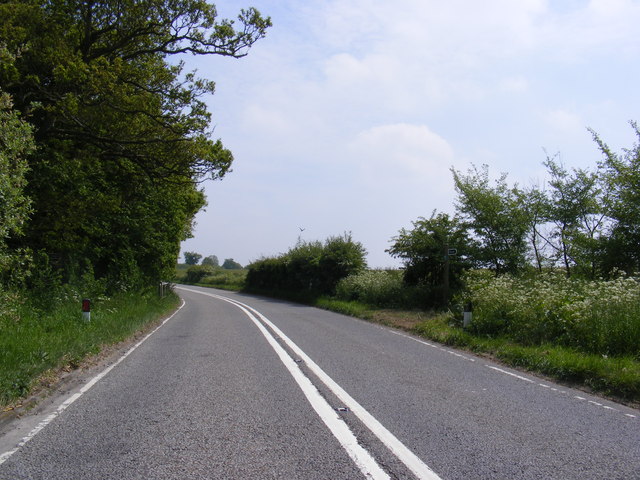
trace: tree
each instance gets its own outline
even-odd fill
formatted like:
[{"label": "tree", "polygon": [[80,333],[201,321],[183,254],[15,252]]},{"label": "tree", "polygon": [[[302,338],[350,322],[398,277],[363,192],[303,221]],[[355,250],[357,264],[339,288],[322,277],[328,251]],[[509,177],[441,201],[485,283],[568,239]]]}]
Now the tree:
[{"label": "tree", "polygon": [[509,188],[506,182],[507,174],[502,174],[492,187],[489,180],[488,165],[483,165],[482,169],[472,166],[466,175],[451,169],[458,195],[456,208],[466,227],[471,230],[479,244],[479,248],[475,256],[475,260],[491,268],[497,273],[513,273],[523,268],[526,264],[526,255],[527,249],[526,236],[530,221],[525,210],[521,209],[520,198],[517,188]]},{"label": "tree", "polygon": [[[609,147],[595,132],[591,131],[604,156],[599,166],[604,170],[605,182],[610,189],[610,209],[609,214],[612,220],[610,232],[605,244],[605,249],[604,267],[605,271],[620,269],[630,274],[638,273],[640,269],[640,143],[636,143],[632,148],[623,150],[623,154],[616,154]],[[640,130],[636,122],[630,122],[638,139],[640,140]]]},{"label": "tree", "polygon": [[197,265],[202,257],[203,256],[195,252],[184,252],[185,263],[188,265]]},{"label": "tree", "polygon": [[318,263],[319,277],[319,283],[316,288],[325,293],[333,293],[337,284],[341,279],[353,274],[361,273],[366,267],[366,250],[362,244],[353,240],[351,233],[344,233],[343,235],[331,236],[325,240]]},{"label": "tree", "polygon": [[229,171],[233,156],[218,140],[211,140],[210,117],[202,96],[213,93],[214,83],[184,71],[184,63],[169,57],[184,54],[242,57],[255,42],[264,36],[271,22],[254,9],[242,10],[236,22],[218,19],[215,7],[202,0],[105,1],[71,0],[36,2],[22,1],[0,3],[0,42],[14,59],[0,66],[0,87],[13,96],[16,109],[34,125],[38,149],[29,159],[27,194],[33,201],[33,213],[19,246],[46,252],[68,279],[91,266],[97,277],[109,277],[114,287],[158,279],[170,273],[178,255],[180,242],[190,236],[194,214],[206,203],[198,183],[206,178],[220,179]]},{"label": "tree", "polygon": [[202,265],[207,265],[213,267],[219,267],[219,261],[216,255],[212,255],[205,257],[202,261]]},{"label": "tree", "polygon": [[531,187],[526,190],[516,190],[516,195],[526,218],[528,222],[528,234],[534,263],[539,272],[542,272],[544,266],[547,262],[547,258],[545,254],[549,241],[543,233],[543,229],[548,221],[549,213],[551,207],[549,199],[545,191],[537,187]]},{"label": "tree", "polygon": [[0,277],[5,279],[12,269],[14,274],[18,273],[12,265],[18,256],[18,252],[8,250],[7,242],[11,237],[15,237],[23,233],[24,226],[28,219],[31,209],[31,201],[25,194],[26,175],[28,170],[26,156],[33,151],[34,145],[31,126],[22,120],[17,112],[13,110],[10,96],[0,90]]},{"label": "tree", "polygon": [[[393,257],[402,259],[404,266],[404,282],[409,285],[420,285],[426,288],[430,306],[442,305],[448,302],[450,292],[458,290],[462,285],[461,276],[463,271],[471,266],[470,256],[474,254],[476,247],[473,241],[469,238],[466,228],[457,217],[451,218],[447,214],[434,211],[429,219],[421,218],[414,222],[412,230],[401,229],[398,236],[392,239],[393,245],[386,251]],[[449,248],[456,249],[456,255],[449,255]]]},{"label": "tree", "polygon": [[549,184],[551,188],[549,201],[548,218],[555,226],[549,244],[553,246],[560,258],[569,277],[574,267],[583,273],[591,277],[595,277],[598,260],[598,254],[606,218],[606,211],[605,206],[608,202],[604,197],[604,191],[600,186],[598,174],[575,168],[571,174],[559,163],[549,156],[544,164],[548,169],[551,177]]},{"label": "tree", "polygon": [[236,262],[231,258],[227,258],[229,259],[225,259],[222,265],[222,268],[231,270],[236,269],[243,269],[242,265]]}]

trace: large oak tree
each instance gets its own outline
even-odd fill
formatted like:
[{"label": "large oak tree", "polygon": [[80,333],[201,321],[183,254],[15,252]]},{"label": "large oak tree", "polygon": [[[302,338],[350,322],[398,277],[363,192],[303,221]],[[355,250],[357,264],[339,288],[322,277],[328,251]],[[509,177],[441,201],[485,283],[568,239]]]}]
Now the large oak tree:
[{"label": "large oak tree", "polygon": [[53,263],[69,277],[93,270],[96,276],[109,278],[113,286],[123,287],[165,276],[176,262],[180,241],[190,236],[193,217],[206,201],[198,185],[205,178],[219,179],[229,171],[233,157],[220,141],[211,139],[210,114],[202,97],[214,92],[213,82],[186,71],[181,54],[243,57],[254,43],[264,36],[271,22],[254,9],[242,10],[236,21],[218,19],[215,6],[199,0],[94,1],[55,0],[0,3],[0,42],[13,57],[0,68],[0,88],[12,95],[17,110],[34,125],[37,153],[30,157],[27,192],[34,210],[24,236],[13,243],[46,253]]}]

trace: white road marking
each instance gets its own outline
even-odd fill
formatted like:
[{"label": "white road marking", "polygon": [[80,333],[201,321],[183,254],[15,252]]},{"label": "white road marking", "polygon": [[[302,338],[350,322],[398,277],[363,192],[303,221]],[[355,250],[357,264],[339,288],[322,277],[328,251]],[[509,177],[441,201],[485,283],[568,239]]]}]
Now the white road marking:
[{"label": "white road marking", "polygon": [[[580,401],[586,401],[591,404],[601,407],[604,409],[616,412],[621,412],[617,409],[592,400],[588,400],[584,397],[576,395],[574,395],[574,398]],[[488,365],[484,365],[487,367],[497,371],[511,376],[530,383],[537,383],[530,379],[496,367]],[[548,385],[542,383],[538,383],[537,385],[544,388],[559,393],[564,394],[568,393],[565,391],[559,390]],[[632,418],[636,418],[636,416],[631,414],[625,414],[625,416]]]},{"label": "white road marking", "polygon": [[532,380],[527,378],[508,371],[501,369],[500,368],[488,365],[484,365],[487,367],[494,370],[498,371],[502,373],[519,379],[530,383],[536,383]]},{"label": "white road marking", "polygon": [[182,287],[176,287],[184,290],[213,297],[233,304],[246,311],[250,311],[254,314],[275,333],[275,337],[280,339],[295,353],[296,357],[303,360],[306,365],[363,423],[391,452],[411,470],[419,480],[437,480],[441,478],[388,430],[329,376],[303,351],[267,318],[258,311],[243,303],[224,296]]},{"label": "white road marking", "polygon": [[419,339],[409,335],[391,330],[387,330],[391,333],[402,337],[407,338],[427,346],[438,349],[445,352],[463,359],[471,362],[475,362],[476,360],[472,358],[454,351],[444,348],[439,345],[433,344]]},{"label": "white road marking", "polygon": [[14,449],[0,454],[0,466],[20,449],[37,435],[41,431],[61,414],[71,405],[89,390],[132,353],[150,337],[155,333],[169,321],[185,306],[184,299],[179,308],[172,315],[167,318],[157,327],[131,348],[115,362],[90,380],[76,393],[67,398],[63,403],[58,406],[56,410],[45,418],[35,427],[18,443]]},{"label": "white road marking", "polygon": [[322,396],[318,390],[299,367],[297,362],[293,359],[259,320],[242,304],[230,301],[234,305],[241,309],[255,324],[271,346],[294,379],[313,408],[366,478],[385,480],[390,479],[389,475],[380,467],[368,451],[359,444],[357,438],[346,424]]},{"label": "white road marking", "polygon": [[[391,331],[391,333],[407,338],[408,338],[423,344],[457,356],[470,361],[475,362],[475,359],[470,358],[453,351],[449,350],[437,344],[433,344],[399,332]],[[530,383],[537,383],[530,379],[502,369],[494,366],[484,365],[487,367],[500,372]],[[538,383],[538,386],[562,394],[567,394],[567,392],[542,383]],[[605,409],[619,412],[618,409],[592,401],[588,402],[601,407]],[[576,395],[575,398],[581,401],[584,401],[588,399]],[[630,414],[624,414],[628,417],[636,419],[636,415]]]}]

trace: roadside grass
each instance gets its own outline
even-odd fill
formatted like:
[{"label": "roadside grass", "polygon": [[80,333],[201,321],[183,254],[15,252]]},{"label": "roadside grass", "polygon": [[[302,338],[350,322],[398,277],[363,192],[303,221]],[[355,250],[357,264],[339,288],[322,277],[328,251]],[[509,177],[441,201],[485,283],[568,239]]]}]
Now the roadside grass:
[{"label": "roadside grass", "polygon": [[55,371],[60,369],[69,371],[78,368],[89,355],[100,353],[104,347],[118,343],[130,337],[148,324],[155,322],[177,307],[179,300],[175,293],[160,298],[153,289],[143,293],[127,293],[109,298],[105,297],[95,298],[91,307],[91,319],[86,323],[82,317],[79,297],[74,294],[58,301],[48,309],[39,308],[26,298],[14,297],[15,307],[0,314],[0,405],[3,409],[15,404],[30,394],[43,378],[55,377]]},{"label": "roadside grass", "polygon": [[[284,292],[253,289],[247,292],[305,304],[401,329],[430,340],[491,358],[511,367],[543,375],[578,388],[583,388],[640,407],[640,318],[639,285],[637,279],[619,279],[611,281],[588,281],[569,280],[557,275],[548,275],[543,278],[521,278],[497,277],[478,271],[468,284],[466,295],[458,299],[457,313],[403,309],[390,300],[389,291],[397,292],[398,277],[388,272],[379,271],[342,282],[339,288],[341,298],[314,295],[309,292]],[[462,303],[471,300],[474,305],[473,321],[470,327],[462,328]],[[243,290],[242,285],[235,284],[231,290]],[[374,299],[369,304],[363,298]],[[385,301],[374,301],[379,297]]]},{"label": "roadside grass", "polygon": [[522,345],[505,336],[486,336],[475,334],[462,328],[461,323],[451,312],[445,313],[383,309],[353,301],[349,302],[340,301],[329,298],[322,298],[313,304],[318,307],[372,321],[389,326],[401,329],[432,341],[492,358],[506,365],[533,373],[541,374],[577,388],[583,387],[592,391],[635,406],[640,405],[640,362],[631,356],[613,357],[585,353],[569,347],[550,344],[534,345]]}]

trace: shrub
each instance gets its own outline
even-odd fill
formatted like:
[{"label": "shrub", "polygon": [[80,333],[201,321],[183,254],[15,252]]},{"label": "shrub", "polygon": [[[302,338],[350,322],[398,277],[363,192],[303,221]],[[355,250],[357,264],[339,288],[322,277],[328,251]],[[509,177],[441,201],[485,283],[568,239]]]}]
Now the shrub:
[{"label": "shrub", "polygon": [[355,300],[372,305],[383,307],[401,306],[406,296],[403,289],[402,271],[368,270],[342,279],[337,285],[336,290],[336,295],[340,300],[351,301]]},{"label": "shrub", "polygon": [[307,292],[315,294],[332,294],[338,282],[343,278],[361,271],[366,267],[365,256],[366,252],[361,244],[353,241],[350,235],[346,235],[328,238],[324,244],[318,241],[310,242],[300,242],[286,253],[276,257],[263,258],[249,265],[246,281],[246,287],[254,289],[289,292]]},{"label": "shrub", "polygon": [[187,269],[186,275],[185,279],[186,283],[199,283],[204,277],[213,273],[213,268],[207,265],[193,265]]},{"label": "shrub", "polygon": [[463,301],[472,301],[474,315],[471,329],[477,333],[490,335],[505,334],[520,342],[527,344],[539,344],[551,342],[577,348],[585,352],[606,355],[630,355],[640,358],[640,280],[629,277],[606,281],[602,280],[590,281],[572,278],[554,272],[529,277],[497,276],[485,271],[474,271],[466,276],[467,290]]}]

